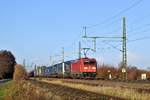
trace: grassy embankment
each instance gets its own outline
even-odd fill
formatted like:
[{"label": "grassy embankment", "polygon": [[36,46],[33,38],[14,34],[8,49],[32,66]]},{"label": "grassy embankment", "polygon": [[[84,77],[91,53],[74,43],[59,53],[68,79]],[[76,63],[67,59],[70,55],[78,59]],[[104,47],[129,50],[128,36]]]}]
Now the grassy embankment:
[{"label": "grassy embankment", "polygon": [[20,81],[19,84],[17,81],[17,83],[13,81],[13,85],[9,88],[8,89],[7,95],[2,96],[5,98],[1,99],[0,100],[92,100],[102,100],[100,99],[106,100],[110,100],[110,98],[117,98],[111,100],[123,100],[120,98],[112,97],[104,95],[96,94],[89,92],[78,89],[74,89],[72,88],[66,87],[59,85],[50,84],[45,82],[42,82],[27,80],[24,81]]},{"label": "grassy embankment", "polygon": [[[28,81],[23,81],[16,84],[14,81],[10,81],[5,83],[1,85],[0,86],[0,100],[19,100],[45,100],[54,96],[50,91],[44,88],[45,86],[46,85],[41,85],[40,87],[37,85],[33,84]],[[150,94],[146,92],[141,92],[139,93],[138,91],[131,89],[122,88],[118,87],[114,87],[108,86],[110,87],[100,86],[93,86],[82,84],[69,83],[65,83],[61,81],[57,80],[53,80],[51,81],[45,81],[47,82],[55,84],[62,86],[74,88],[88,91],[98,93],[112,96],[119,97],[132,100],[149,100],[150,96]],[[56,94],[55,97],[58,97]],[[56,87],[52,88],[55,89],[55,88]],[[58,92],[57,90],[56,92]]]},{"label": "grassy embankment", "polygon": [[12,88],[13,82],[11,81],[9,81],[1,85],[0,86],[0,100],[4,99],[4,97],[5,97],[9,94],[10,90],[11,86]]},{"label": "grassy embankment", "polygon": [[17,65],[19,64],[15,65],[15,71],[13,75],[13,80],[8,82],[2,83],[0,85],[0,100],[48,100],[45,97],[44,92],[42,91],[43,89],[39,87],[35,86],[33,85],[35,84],[31,84],[28,80],[27,74],[23,66],[21,65]]},{"label": "grassy embankment", "polygon": [[73,88],[84,90],[92,92],[99,93],[112,96],[119,97],[132,100],[149,100],[150,96],[150,93],[143,92],[139,92],[133,89],[129,89],[128,87],[128,89],[119,87],[107,86],[92,86],[83,84],[69,83],[65,83],[59,80],[51,80],[53,81],[42,80],[45,82],[51,83],[59,85],[67,86]]},{"label": "grassy embankment", "polygon": [[0,86],[0,100],[45,100],[44,97],[43,93],[38,94],[36,93],[38,89],[32,85],[28,83],[28,81],[23,80],[19,82],[11,81],[7,82],[1,85]]}]

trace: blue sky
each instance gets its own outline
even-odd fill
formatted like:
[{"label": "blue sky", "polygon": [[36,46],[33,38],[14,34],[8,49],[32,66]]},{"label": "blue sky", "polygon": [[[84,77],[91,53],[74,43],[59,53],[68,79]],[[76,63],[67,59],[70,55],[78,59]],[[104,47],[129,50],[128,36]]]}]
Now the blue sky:
[{"label": "blue sky", "polygon": [[[122,32],[122,17],[125,16],[127,21],[127,28],[128,40],[132,40],[145,37],[145,39],[127,43],[128,51],[128,64],[137,66],[145,69],[150,66],[150,62],[149,61],[150,57],[149,53],[150,47],[148,44],[150,41],[149,36],[150,38],[150,19],[149,21],[150,15],[149,7],[150,1],[148,0],[142,0],[139,4],[132,8],[118,15],[117,14],[125,9],[129,7],[133,4],[139,0],[0,0],[0,34],[1,38],[0,41],[0,45],[1,49],[6,49],[12,51],[15,56],[18,63],[22,63],[24,58],[29,66],[32,63],[41,65],[42,64],[50,65],[50,56],[52,56],[52,62],[58,62],[62,59],[53,55],[61,55],[61,48],[64,47],[65,49],[65,58],[66,60],[78,58],[78,55],[73,53],[78,52],[78,41],[82,41],[82,47],[92,46],[91,40],[86,40],[81,38],[83,33],[83,26],[90,26],[99,23],[96,27],[87,28],[87,32],[89,36],[121,36]],[[105,39],[99,39],[97,42],[97,53],[89,52],[88,56],[92,57],[96,57],[99,63],[104,63],[113,65],[117,65],[121,60],[121,55],[120,51],[116,50],[103,42],[101,42]],[[113,42],[108,42],[112,45],[117,46],[121,49],[120,43]]]}]

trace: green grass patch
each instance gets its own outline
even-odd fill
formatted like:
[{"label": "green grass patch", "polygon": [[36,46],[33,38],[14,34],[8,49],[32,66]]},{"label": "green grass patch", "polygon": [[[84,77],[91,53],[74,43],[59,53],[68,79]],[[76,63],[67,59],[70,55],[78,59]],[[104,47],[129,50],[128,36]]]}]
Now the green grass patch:
[{"label": "green grass patch", "polygon": [[13,83],[12,81],[9,81],[1,85],[0,86],[0,100],[5,99],[3,98],[9,94],[9,91]]}]

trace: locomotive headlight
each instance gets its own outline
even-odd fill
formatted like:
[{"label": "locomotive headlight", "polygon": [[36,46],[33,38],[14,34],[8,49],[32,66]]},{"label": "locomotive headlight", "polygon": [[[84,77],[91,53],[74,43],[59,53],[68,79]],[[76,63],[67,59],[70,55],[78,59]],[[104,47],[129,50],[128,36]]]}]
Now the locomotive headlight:
[{"label": "locomotive headlight", "polygon": [[84,67],[84,69],[87,69],[87,67]]},{"label": "locomotive headlight", "polygon": [[96,69],[96,67],[92,67],[92,69]]}]

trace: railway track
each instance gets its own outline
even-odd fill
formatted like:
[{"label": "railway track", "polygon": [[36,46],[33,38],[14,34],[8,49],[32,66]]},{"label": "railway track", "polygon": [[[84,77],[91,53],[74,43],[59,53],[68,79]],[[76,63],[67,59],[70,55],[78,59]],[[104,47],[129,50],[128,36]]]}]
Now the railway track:
[{"label": "railway track", "polygon": [[150,84],[146,84],[142,83],[143,84],[139,83],[131,83],[119,82],[105,81],[96,80],[98,81],[93,80],[95,81],[87,80],[82,81],[84,80],[62,80],[62,82],[67,83],[68,83],[83,84],[93,86],[109,87],[119,87],[125,89],[131,89],[136,91],[140,93],[145,92],[146,93],[150,93]]},{"label": "railway track", "polygon": [[56,95],[61,96],[62,98],[62,100],[127,100],[119,97],[118,97],[106,95],[98,93],[95,93],[79,89],[72,88],[68,87],[55,84],[43,82],[41,81],[35,81],[31,80],[31,82],[35,85],[37,85],[44,88],[48,91],[50,91]]},{"label": "railway track", "polygon": [[41,78],[42,80],[46,80],[50,81],[54,80],[58,80],[64,83],[70,83],[77,84],[81,84],[93,86],[109,87],[117,87],[125,89],[131,89],[136,91],[140,93],[144,92],[146,93],[150,93],[150,84],[146,82],[147,83],[141,82],[143,83],[139,82],[141,83],[135,82],[120,82],[104,80],[90,80],[76,79],[65,79],[51,78]]}]

